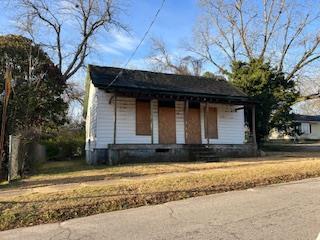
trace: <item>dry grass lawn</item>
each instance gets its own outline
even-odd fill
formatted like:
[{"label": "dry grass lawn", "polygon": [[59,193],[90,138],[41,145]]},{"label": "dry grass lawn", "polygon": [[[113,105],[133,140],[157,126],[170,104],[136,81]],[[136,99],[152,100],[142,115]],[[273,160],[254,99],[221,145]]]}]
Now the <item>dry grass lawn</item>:
[{"label": "dry grass lawn", "polygon": [[320,155],[295,153],[293,154],[283,153],[266,157],[241,159],[216,163],[173,163],[132,165],[109,167],[94,167],[85,165],[82,161],[70,162],[54,162],[43,165],[37,174],[17,182],[9,186],[3,182],[0,187],[0,230],[15,228],[43,223],[56,222],[72,218],[145,205],[162,203],[174,200],[226,191],[250,188],[257,186],[290,181],[320,176]]}]

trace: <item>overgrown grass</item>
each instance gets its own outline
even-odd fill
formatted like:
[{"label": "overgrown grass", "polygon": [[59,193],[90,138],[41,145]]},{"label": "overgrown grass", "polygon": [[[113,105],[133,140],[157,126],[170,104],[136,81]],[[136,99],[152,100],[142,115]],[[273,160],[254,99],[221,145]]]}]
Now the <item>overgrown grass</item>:
[{"label": "overgrown grass", "polygon": [[[320,176],[320,157],[306,156],[295,157],[282,155],[257,159],[244,159],[237,161],[214,163],[190,163],[168,164],[148,164],[101,168],[95,168],[87,166],[80,167],[82,163],[77,163],[73,166],[65,167],[65,173],[57,173],[58,165],[54,162],[48,170],[48,165],[44,166],[41,174],[30,178],[34,180],[53,180],[59,178],[74,177],[103,175],[115,180],[120,178],[121,180],[96,186],[85,186],[79,185],[57,192],[39,192],[28,194],[0,196],[0,230],[60,221],[72,218],[145,205],[162,203],[174,200],[232,190],[243,189],[264,185]],[[56,170],[53,170],[52,165],[56,165]],[[150,178],[136,177],[142,175]]]}]

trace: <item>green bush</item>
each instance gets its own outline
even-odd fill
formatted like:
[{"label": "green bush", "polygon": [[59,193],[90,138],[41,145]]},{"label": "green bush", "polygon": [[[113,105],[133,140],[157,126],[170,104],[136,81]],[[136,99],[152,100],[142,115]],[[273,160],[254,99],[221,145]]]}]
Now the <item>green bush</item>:
[{"label": "green bush", "polygon": [[44,137],[43,138],[42,143],[46,148],[47,160],[65,160],[77,158],[84,156],[85,135],[84,130],[80,129],[80,130],[76,129],[76,130],[63,129],[58,131],[59,132],[52,133]]}]

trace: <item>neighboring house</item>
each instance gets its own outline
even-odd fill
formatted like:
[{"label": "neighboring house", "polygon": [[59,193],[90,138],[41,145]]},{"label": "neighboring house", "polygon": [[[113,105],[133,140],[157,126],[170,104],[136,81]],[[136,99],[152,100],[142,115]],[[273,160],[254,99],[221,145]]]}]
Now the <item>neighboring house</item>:
[{"label": "neighboring house", "polygon": [[295,115],[294,119],[299,125],[298,124],[299,129],[302,134],[299,136],[296,137],[299,139],[305,139],[316,140],[320,139],[320,115],[315,116],[307,115]]},{"label": "neighboring house", "polygon": [[287,139],[308,140],[320,140],[320,115],[315,116],[313,115],[305,115],[295,114],[294,116],[294,120],[297,124],[297,126],[301,135],[296,135],[292,137],[284,134],[281,134],[277,131],[273,130],[270,135],[269,139]]},{"label": "neighboring house", "polygon": [[112,164],[133,162],[211,160],[216,157],[227,156],[242,156],[255,155],[257,151],[255,140],[255,130],[251,131],[252,143],[246,143],[245,136],[244,106],[249,107],[254,111],[255,105],[243,92],[231,85],[223,77],[210,78],[151,72],[89,65],[90,84],[86,126],[86,146],[87,162],[93,164],[105,162]]}]

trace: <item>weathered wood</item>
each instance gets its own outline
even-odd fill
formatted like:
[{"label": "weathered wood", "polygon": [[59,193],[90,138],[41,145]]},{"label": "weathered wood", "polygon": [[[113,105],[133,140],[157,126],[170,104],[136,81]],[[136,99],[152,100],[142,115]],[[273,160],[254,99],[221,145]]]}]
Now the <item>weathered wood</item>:
[{"label": "weathered wood", "polygon": [[147,136],[151,135],[151,105],[150,101],[138,100],[136,100],[136,135],[142,135]]},{"label": "weathered wood", "polygon": [[151,99],[150,104],[150,120],[151,136],[151,143],[154,144],[154,135],[153,131],[154,133],[153,128],[154,128],[153,123],[153,103]]},{"label": "weathered wood", "polygon": [[200,113],[200,108],[196,108],[192,107],[193,108],[189,108],[187,116],[187,122],[185,126],[185,131],[187,134],[187,136],[185,142],[187,144],[201,144],[201,132]]},{"label": "weathered wood", "polygon": [[167,99],[176,100],[185,100],[201,102],[211,102],[236,105],[244,106],[249,106],[253,104],[253,102],[247,99],[237,98],[233,97],[213,96],[208,95],[202,96],[197,96],[194,94],[184,95],[183,93],[179,93],[171,94],[165,92],[161,92],[157,91],[156,93],[154,92],[147,91],[147,90],[143,92],[135,92],[128,90],[123,89],[122,91],[107,91],[108,93],[112,93],[117,92],[117,96],[130,97],[144,99],[148,99],[169,100]]},{"label": "weathered wood", "polygon": [[116,125],[117,119],[117,96],[115,92],[114,97],[114,130],[113,143],[116,144],[116,136],[117,136],[116,132],[118,131],[116,131],[117,123]]},{"label": "weathered wood", "polygon": [[173,107],[159,107],[159,143],[162,144],[175,144],[176,142],[176,123],[175,108]]},{"label": "weathered wood", "polygon": [[213,107],[208,107],[206,121],[207,121],[206,125],[207,127],[207,131],[205,131],[207,140],[208,139],[218,139],[218,131],[217,112],[217,108]]},{"label": "weathered wood", "polygon": [[188,122],[188,115],[189,105],[189,101],[187,100],[185,100],[184,116],[185,132],[184,130],[185,138],[185,143],[187,138],[188,138],[188,134],[186,128],[187,130]]},{"label": "weathered wood", "polygon": [[209,144],[210,140],[209,136],[209,132],[208,127],[209,127],[208,122],[209,118],[208,120],[208,111],[209,109],[208,102],[206,102],[205,107],[205,131],[206,135],[205,133],[207,140],[207,144]]}]

